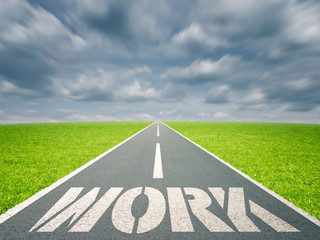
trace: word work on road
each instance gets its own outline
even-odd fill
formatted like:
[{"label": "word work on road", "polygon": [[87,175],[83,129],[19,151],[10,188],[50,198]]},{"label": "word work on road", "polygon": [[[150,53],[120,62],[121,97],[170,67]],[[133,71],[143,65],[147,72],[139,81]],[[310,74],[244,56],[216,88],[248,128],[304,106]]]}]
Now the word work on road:
[{"label": "word work on road", "polygon": [[[166,196],[168,201],[168,212],[165,199],[162,193],[157,189],[150,187],[138,187],[130,189],[119,195],[123,191],[123,187],[111,187],[99,200],[95,200],[101,188],[94,188],[76,201],[75,200],[84,188],[70,188],[56,203],[29,231],[48,232],[52,232],[65,222],[72,217],[70,232],[89,232],[104,214],[118,196],[118,198],[112,209],[112,224],[118,230],[125,233],[133,233],[134,224],[136,220],[132,213],[132,206],[135,199],[141,194],[145,194],[148,199],[148,206],[146,212],[138,221],[137,233],[142,233],[150,231],[156,228],[162,221],[167,211],[170,216],[171,226],[172,232],[195,232],[190,216],[192,213],[211,232],[260,232],[260,230],[247,215],[244,192],[243,188],[229,188],[227,206],[227,211],[224,210],[225,202],[225,193],[224,189],[215,187],[208,188],[209,193],[199,188],[179,187],[168,187]],[[298,232],[300,231],[251,200],[249,200],[251,213],[278,232]],[[210,205],[214,205],[214,209],[222,218],[207,209]],[[186,200],[184,196],[192,196],[192,199]],[[187,204],[190,206],[191,214],[188,210]]]}]

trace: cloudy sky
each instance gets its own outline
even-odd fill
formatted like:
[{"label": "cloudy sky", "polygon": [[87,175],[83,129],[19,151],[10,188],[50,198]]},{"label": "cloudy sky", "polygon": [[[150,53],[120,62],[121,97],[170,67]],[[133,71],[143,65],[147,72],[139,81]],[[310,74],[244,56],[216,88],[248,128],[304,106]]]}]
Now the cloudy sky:
[{"label": "cloudy sky", "polygon": [[272,0],[268,1],[252,0],[155,1],[139,0],[130,1],[82,0],[0,0],[0,123],[75,121],[156,120],[254,121],[320,123],[320,1]]}]

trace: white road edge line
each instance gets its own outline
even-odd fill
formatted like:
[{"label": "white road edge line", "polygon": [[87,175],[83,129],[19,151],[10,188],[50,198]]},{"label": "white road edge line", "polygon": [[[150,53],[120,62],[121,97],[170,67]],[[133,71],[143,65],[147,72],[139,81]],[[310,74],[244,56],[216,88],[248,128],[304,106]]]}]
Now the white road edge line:
[{"label": "white road edge line", "polygon": [[319,226],[320,226],[320,222],[317,218],[306,212],[292,203],[287,200],[273,191],[269,189],[239,170],[234,167],[220,158],[202,147],[183,135],[169,126],[162,122],[167,127],[181,136],[207,153],[212,156],[219,161],[233,170],[265,191],[277,199],[309,220],[315,224]]},{"label": "white road edge line", "polygon": [[108,150],[80,167],[64,177],[60,179],[51,185],[46,188],[41,190],[23,202],[10,209],[1,215],[0,216],[0,224],[1,224],[16,214],[36,201],[62,184],[77,174],[102,158],[131,139],[157,122],[153,122],[153,123],[136,133],[122,142]]},{"label": "white road edge line", "polygon": [[156,145],[155,158],[154,165],[153,178],[163,178],[162,163],[161,156],[160,143],[157,143]]}]

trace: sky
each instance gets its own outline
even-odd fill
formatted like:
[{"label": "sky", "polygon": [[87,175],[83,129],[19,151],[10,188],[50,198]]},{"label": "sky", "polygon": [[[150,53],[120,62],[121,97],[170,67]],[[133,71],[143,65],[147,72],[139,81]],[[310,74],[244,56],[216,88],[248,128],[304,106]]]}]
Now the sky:
[{"label": "sky", "polygon": [[243,121],[320,123],[320,1],[271,0],[267,1],[240,0],[160,1],[136,0],[132,1],[80,0],[0,0],[0,123],[103,121],[163,120],[228,121]]}]

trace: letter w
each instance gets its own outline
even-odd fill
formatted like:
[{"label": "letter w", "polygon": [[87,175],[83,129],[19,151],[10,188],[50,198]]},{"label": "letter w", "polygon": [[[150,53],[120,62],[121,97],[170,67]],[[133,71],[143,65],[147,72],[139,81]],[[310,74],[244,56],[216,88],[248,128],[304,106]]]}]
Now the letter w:
[{"label": "letter w", "polygon": [[[70,188],[66,194],[39,220],[30,230],[30,232],[37,228],[50,219],[52,219],[39,229],[36,231],[41,232],[52,232],[58,228],[62,224],[72,217],[69,226],[84,212],[92,205],[96,198],[100,188],[94,188],[89,192],[81,198],[71,205],[70,205],[77,197],[84,188]],[[94,205],[88,212],[93,211],[96,213],[92,216],[91,222],[90,219],[85,226],[81,225],[84,231],[89,231],[102,215],[120,192],[123,188],[111,188],[95,205],[104,205],[97,213]],[[117,194],[111,194],[113,199],[109,199],[109,201],[103,201],[106,200],[107,194],[111,192],[117,192]],[[79,224],[76,224],[78,231],[82,231],[81,226],[79,230]],[[83,217],[88,219],[86,215]],[[102,201],[106,204],[101,204]],[[70,206],[66,208],[69,204]]]}]

